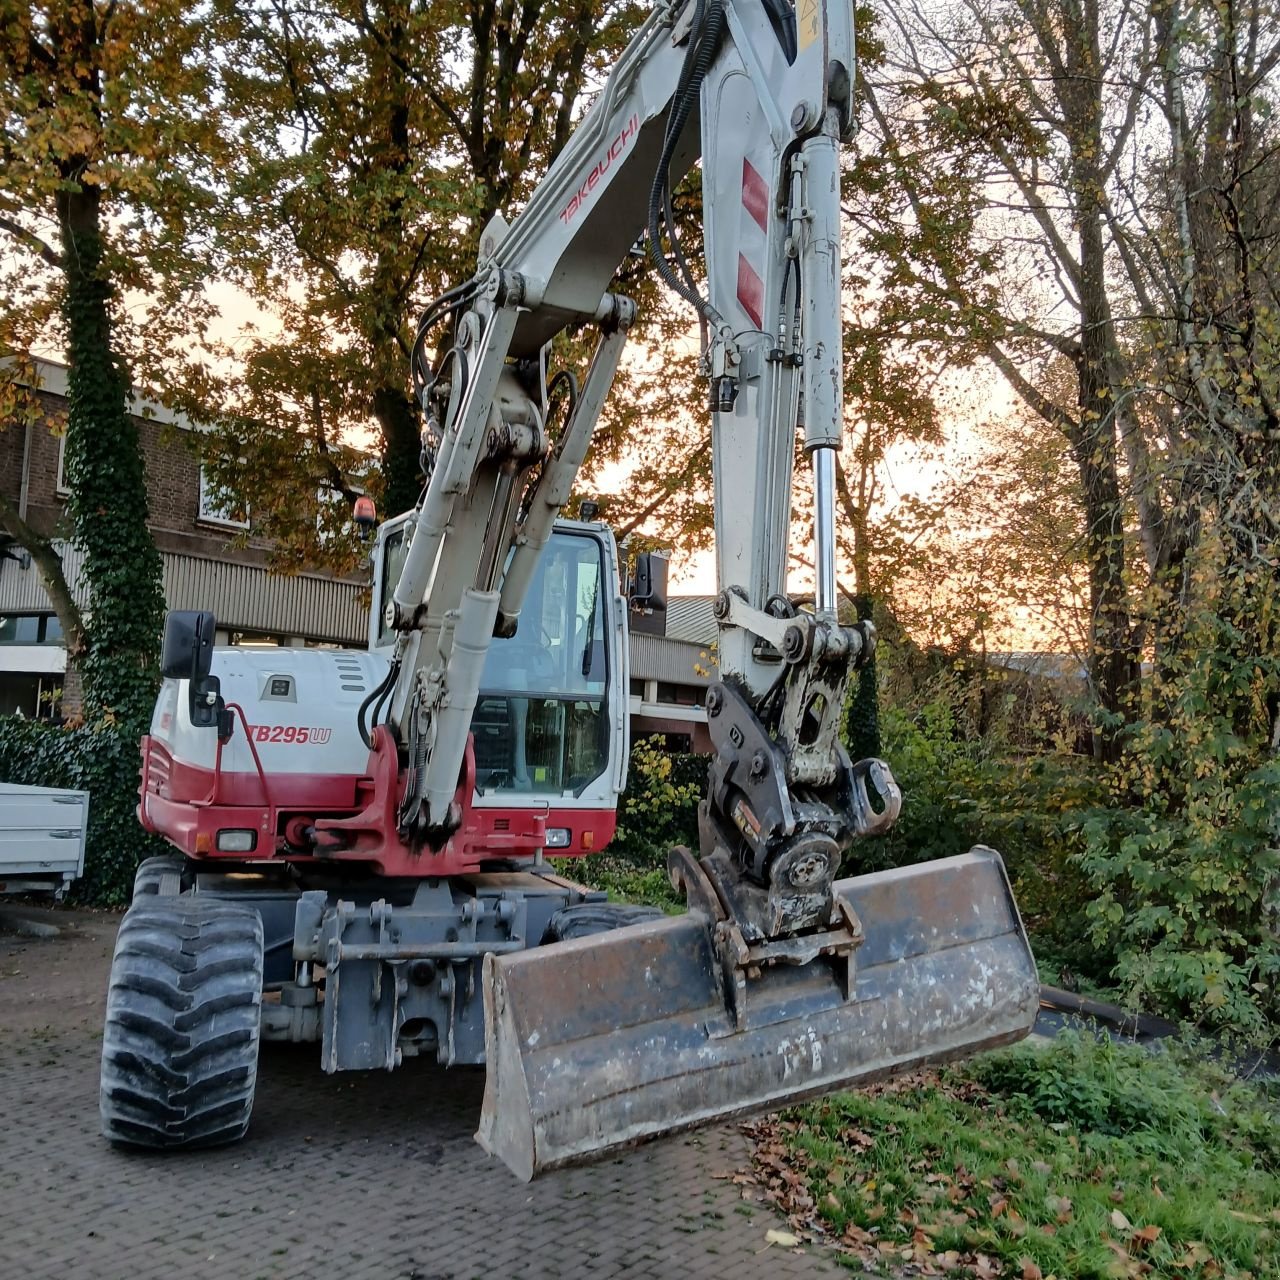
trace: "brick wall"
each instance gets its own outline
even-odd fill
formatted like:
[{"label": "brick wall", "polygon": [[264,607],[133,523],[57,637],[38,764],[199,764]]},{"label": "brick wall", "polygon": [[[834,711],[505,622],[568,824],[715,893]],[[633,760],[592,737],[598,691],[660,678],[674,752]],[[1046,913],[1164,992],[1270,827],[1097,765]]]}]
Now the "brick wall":
[{"label": "brick wall", "polygon": [[[236,545],[243,531],[199,521],[199,434],[157,420],[135,417],[146,469],[149,500],[149,523],[160,550],[253,564],[266,564],[269,543],[251,534],[247,545]],[[41,420],[31,433],[30,481],[28,495],[28,522],[41,533],[57,534],[66,500],[56,492],[60,436],[65,430],[67,403],[64,397],[40,390]],[[20,493],[24,430],[16,425],[0,430],[0,487],[15,502]]]}]

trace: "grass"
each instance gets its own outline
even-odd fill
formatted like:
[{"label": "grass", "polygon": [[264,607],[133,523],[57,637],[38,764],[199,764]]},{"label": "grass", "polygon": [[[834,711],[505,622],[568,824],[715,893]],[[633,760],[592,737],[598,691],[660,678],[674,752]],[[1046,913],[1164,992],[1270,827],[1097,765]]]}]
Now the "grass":
[{"label": "grass", "polygon": [[1048,1047],[1024,1047],[987,1056],[960,1069],[858,1094],[841,1095],[797,1109],[782,1128],[786,1145],[824,1227],[864,1258],[900,1245],[935,1273],[1068,1279],[1100,1277],[1257,1278],[1280,1274],[1280,1138],[1276,1100],[1265,1088],[1236,1083],[1212,1066],[1171,1054],[1152,1057],[1140,1050],[1065,1034]]},{"label": "grass", "polygon": [[655,850],[638,855],[608,852],[590,857],[552,860],[558,873],[590,888],[606,890],[611,901],[658,906],[670,914],[684,910],[684,901],[672,887],[666,871],[666,852]]}]

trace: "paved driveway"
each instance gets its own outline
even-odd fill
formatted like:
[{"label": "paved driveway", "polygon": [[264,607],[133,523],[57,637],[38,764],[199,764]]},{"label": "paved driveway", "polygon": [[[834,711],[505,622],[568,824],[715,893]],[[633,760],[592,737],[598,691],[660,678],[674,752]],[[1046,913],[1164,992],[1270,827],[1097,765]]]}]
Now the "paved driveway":
[{"label": "paved driveway", "polygon": [[324,1077],[312,1050],[265,1046],[254,1118],[247,1143],[209,1153],[164,1157],[115,1151],[98,1135],[97,1088],[100,1021],[117,916],[83,912],[37,913],[64,926],[60,938],[39,941],[0,932],[0,1276],[5,1280],[175,1280],[179,1277],[326,1277],[335,1280],[469,1280],[473,1277],[635,1277],[832,1276],[841,1272],[829,1256],[766,1245],[766,1231],[785,1225],[768,1208],[744,1204],[727,1176],[747,1162],[745,1139],[732,1126],[656,1143],[590,1168],[558,1172],[526,1187],[471,1141],[481,1102],[483,1076],[411,1063],[394,1074]]}]

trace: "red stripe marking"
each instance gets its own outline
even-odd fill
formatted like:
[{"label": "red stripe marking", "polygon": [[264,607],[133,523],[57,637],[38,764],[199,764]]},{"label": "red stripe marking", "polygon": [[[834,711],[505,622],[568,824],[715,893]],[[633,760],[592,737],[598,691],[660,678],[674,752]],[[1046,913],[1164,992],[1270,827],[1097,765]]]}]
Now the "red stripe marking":
[{"label": "red stripe marking", "polygon": [[763,328],[763,310],[764,290],[763,281],[745,257],[740,253],[738,259],[737,298],[758,329]]},{"label": "red stripe marking", "polygon": [[762,231],[767,231],[768,209],[768,188],[763,178],[744,156],[742,179],[742,198],[744,206]]}]

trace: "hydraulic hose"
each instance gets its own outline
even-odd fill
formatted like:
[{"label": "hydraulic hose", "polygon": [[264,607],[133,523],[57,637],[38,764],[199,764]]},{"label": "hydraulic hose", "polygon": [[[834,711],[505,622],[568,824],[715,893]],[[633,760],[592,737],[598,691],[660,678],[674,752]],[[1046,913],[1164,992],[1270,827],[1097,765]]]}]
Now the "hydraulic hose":
[{"label": "hydraulic hose", "polygon": [[[675,293],[696,309],[701,317],[716,327],[723,321],[707,299],[703,299],[691,283],[679,277],[661,250],[660,221],[669,206],[670,163],[690,115],[706,73],[710,68],[727,25],[727,19],[720,0],[710,0],[704,11],[703,0],[699,0],[689,38],[690,42],[676,95],[669,117],[663,146],[650,194],[648,214],[649,255],[660,277]],[[678,260],[680,255],[674,224],[669,220],[668,233]]]},{"label": "hydraulic hose", "polygon": [[[372,729],[376,723],[383,703],[390,694],[400,669],[400,659],[395,659],[391,663],[384,680],[369,693],[358,709],[357,722],[359,734],[366,748],[372,748]],[[373,724],[366,726],[366,715],[371,705],[374,707]]]}]

